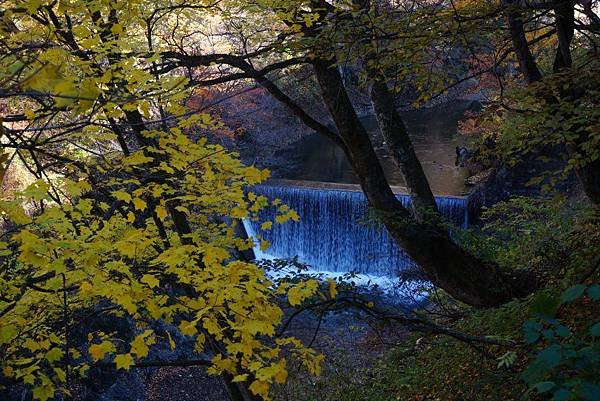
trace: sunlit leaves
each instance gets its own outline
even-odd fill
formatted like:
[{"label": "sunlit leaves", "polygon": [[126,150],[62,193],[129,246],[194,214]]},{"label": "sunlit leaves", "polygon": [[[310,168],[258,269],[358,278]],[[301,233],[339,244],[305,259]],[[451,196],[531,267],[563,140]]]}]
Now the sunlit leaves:
[{"label": "sunlit leaves", "polygon": [[[28,385],[35,399],[46,400],[65,392],[66,363],[70,371],[82,375],[102,364],[111,363],[119,370],[130,370],[162,340],[172,349],[177,345],[169,333],[155,333],[148,327],[159,322],[192,339],[196,353],[210,353],[212,374],[228,373],[246,382],[253,392],[267,398],[271,384],[283,382],[288,377],[284,351],[316,373],[321,359],[295,339],[272,341],[283,315],[279,302],[288,289],[290,303],[298,305],[318,292],[318,282],[294,283],[278,295],[263,271],[254,264],[235,260],[235,256],[261,238],[240,239],[235,231],[240,219],[256,219],[267,206],[277,208],[276,224],[300,218],[292,209],[247,191],[269,177],[269,171],[245,166],[222,146],[198,137],[197,130],[214,128],[219,122],[208,113],[192,113],[185,104],[191,92],[187,78],[178,73],[156,73],[151,66],[161,64],[161,52],[172,48],[162,36],[149,47],[146,35],[148,17],[154,9],[171,3],[142,1],[52,2],[27,0],[17,9],[10,10],[20,30],[0,33],[10,56],[0,60],[0,81],[17,94],[10,111],[26,119],[29,129],[22,132],[20,146],[43,159],[39,166],[28,152],[22,152],[24,160],[43,170],[31,185],[0,200],[0,214],[11,230],[0,244],[0,345],[2,374]],[[92,322],[99,317],[130,323],[134,334],[98,330]],[[193,19],[189,9],[160,13],[166,26],[186,26],[180,21]],[[316,23],[316,14],[305,18],[306,24]],[[0,166],[10,158],[1,151]],[[188,33],[175,30],[174,35],[182,38]]]},{"label": "sunlit leaves", "polygon": [[112,353],[116,351],[115,345],[111,342],[106,340],[98,344],[93,344],[89,346],[88,351],[93,361],[98,361],[103,359],[107,354]]},{"label": "sunlit leaves", "polygon": [[[127,316],[140,324],[149,319],[161,319],[174,324],[183,335],[194,337],[196,352],[204,352],[207,336],[222,343],[228,352],[217,359],[211,371],[216,374],[226,372],[242,377],[257,377],[253,389],[266,398],[271,384],[283,382],[288,375],[280,345],[269,345],[260,339],[274,336],[283,313],[275,301],[276,295],[264,272],[253,264],[230,259],[240,244],[232,226],[238,222],[215,221],[215,216],[225,217],[246,216],[255,219],[264,207],[273,207],[266,198],[244,193],[244,187],[267,175],[254,167],[249,171],[220,147],[177,139],[181,132],[169,131],[154,134],[173,139],[154,149],[168,165],[175,161],[172,174],[156,163],[140,171],[137,163],[115,163],[112,169],[120,174],[106,182],[104,187],[92,186],[88,181],[63,180],[35,182],[14,201],[5,201],[0,205],[6,217],[23,226],[10,239],[10,245],[15,247],[21,270],[0,277],[0,284],[7,285],[18,306],[4,318],[0,331],[0,344],[6,344],[7,357],[2,367],[6,374],[17,371],[24,382],[32,386],[40,400],[61,390],[62,365],[64,361],[64,339],[49,332],[46,339],[28,337],[15,342],[22,330],[28,330],[33,321],[28,319],[42,300],[48,313],[43,319],[59,328],[57,333],[62,335],[63,298],[59,296],[46,297],[44,291],[61,294],[66,287],[69,308],[96,308],[103,304],[111,314]],[[151,330],[144,330],[123,344],[123,340],[109,335],[90,335],[90,343],[69,351],[86,353],[93,363],[112,361],[119,370],[131,369],[136,360],[147,357],[157,338]],[[287,288],[288,298],[292,305],[298,305],[318,292],[319,286],[316,281],[295,283]],[[301,343],[288,342],[296,358],[316,370],[320,359],[313,352],[304,350]],[[46,364],[26,373],[14,368],[22,361],[24,348]],[[174,224],[174,211],[183,213],[194,230],[183,238]],[[32,214],[22,207],[27,200],[47,201],[43,213]],[[47,195],[53,189],[51,184],[58,184],[65,194],[62,205],[54,204]],[[281,217],[278,223],[299,218],[292,210],[274,201]],[[198,297],[190,297],[170,290],[174,285],[190,287]],[[101,187],[109,199],[102,200],[82,196]],[[40,280],[24,295],[21,290],[24,280]],[[142,176],[156,171],[160,178],[141,185]],[[71,358],[72,367],[83,372],[93,368]],[[151,213],[155,213],[168,236],[162,239]],[[329,296],[335,296],[336,287],[329,287]],[[181,318],[181,311],[191,314],[191,318]],[[169,348],[177,346],[169,335]]]},{"label": "sunlit leaves", "polygon": [[329,295],[332,299],[336,297],[338,292],[337,285],[336,281],[332,279],[328,279],[328,285]]},{"label": "sunlit leaves", "polygon": [[318,282],[314,280],[307,280],[309,281],[302,282],[294,286],[288,290],[288,301],[292,306],[296,306],[302,303],[306,299],[310,297],[316,293],[318,288]]},{"label": "sunlit leaves", "polygon": [[128,370],[134,363],[133,357],[129,354],[120,354],[115,357],[114,361],[116,365],[117,369],[121,369]]}]

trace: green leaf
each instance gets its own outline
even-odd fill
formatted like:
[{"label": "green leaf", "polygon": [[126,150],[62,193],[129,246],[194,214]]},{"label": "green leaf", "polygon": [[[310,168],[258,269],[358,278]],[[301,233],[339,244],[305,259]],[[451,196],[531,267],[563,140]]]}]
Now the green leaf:
[{"label": "green leaf", "polygon": [[599,300],[600,298],[600,285],[598,284],[594,284],[588,288],[587,293],[593,300]]},{"label": "green leaf", "polygon": [[564,291],[562,295],[561,296],[561,300],[564,302],[571,302],[582,296],[587,286],[582,284],[578,284]]},{"label": "green leaf", "polygon": [[540,332],[534,331],[526,331],[524,335],[524,341],[528,344],[532,344],[536,342],[540,337]]},{"label": "green leaf", "polygon": [[561,353],[561,347],[555,344],[550,346],[542,351],[538,354],[537,359],[540,363],[544,364],[545,369],[549,370],[559,365],[562,358]]},{"label": "green leaf", "polygon": [[581,396],[582,396],[584,400],[591,401],[596,401],[600,400],[600,387],[597,385],[592,383],[586,382],[584,382],[581,386]]},{"label": "green leaf", "polygon": [[528,320],[523,324],[524,336],[524,341],[528,344],[532,344],[536,342],[540,337],[543,326],[541,323],[532,320]]},{"label": "green leaf", "polygon": [[551,329],[547,329],[542,331],[542,334],[545,339],[552,340],[555,336],[555,331]]},{"label": "green leaf", "polygon": [[600,322],[596,322],[590,329],[591,335],[595,337],[600,337]]},{"label": "green leaf", "polygon": [[551,295],[546,292],[542,292],[534,297],[530,306],[530,312],[532,315],[553,316],[555,315],[561,302],[559,299]]},{"label": "green leaf", "polygon": [[534,386],[538,393],[539,394],[545,393],[545,392],[549,391],[555,387],[555,383],[551,381],[544,381],[546,382],[542,382],[538,383]]},{"label": "green leaf", "polygon": [[558,335],[560,337],[567,337],[571,336],[572,333],[571,332],[566,326],[560,325],[558,326],[557,326],[555,330],[557,336]]},{"label": "green leaf", "polygon": [[554,401],[565,401],[569,399],[571,394],[572,393],[568,390],[564,388],[561,388],[557,390],[554,392],[553,398],[554,396]]}]

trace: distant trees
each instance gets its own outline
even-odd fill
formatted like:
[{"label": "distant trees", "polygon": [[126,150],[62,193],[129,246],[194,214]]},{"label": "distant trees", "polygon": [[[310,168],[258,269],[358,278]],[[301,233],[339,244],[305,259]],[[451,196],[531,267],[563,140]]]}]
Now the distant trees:
[{"label": "distant trees", "polygon": [[[600,205],[600,138],[598,130],[600,119],[597,84],[599,59],[597,47],[600,33],[600,20],[592,8],[592,1],[545,1],[529,3],[508,3],[508,25],[513,46],[519,62],[519,69],[530,88],[527,92],[520,92],[521,99],[515,99],[516,104],[521,103],[528,109],[514,117],[521,129],[535,137],[533,146],[543,143],[563,146],[565,155],[569,162],[568,170],[575,172],[588,198],[596,205]],[[531,31],[525,32],[526,27],[541,31],[543,37],[552,35],[554,46],[553,57],[549,59],[533,51],[534,45],[527,41],[527,35],[531,36]],[[522,138],[527,148],[531,147],[527,138]],[[554,17],[549,20],[546,16],[549,12]],[[548,64],[543,69],[540,63]]]},{"label": "distant trees", "polygon": [[[542,10],[524,22],[522,5],[479,2],[401,3],[375,2],[334,3],[316,0],[302,2],[259,3],[257,13],[265,15],[265,10],[275,16],[282,30],[274,43],[279,51],[294,49],[297,61],[312,65],[322,98],[336,126],[335,132],[328,129],[247,61],[225,62],[251,75],[311,128],[332,140],[344,150],[372,207],[378,212],[390,233],[421,266],[432,281],[458,299],[475,306],[497,305],[530,292],[537,284],[534,275],[520,271],[504,272],[492,263],[467,252],[455,243],[441,225],[432,194],[402,121],[395,108],[393,89],[400,91],[407,82],[421,90],[420,100],[425,101],[466,80],[491,75],[496,82],[495,105],[488,109],[502,114],[506,121],[493,116],[495,127],[504,134],[499,139],[514,155],[555,144],[567,150],[568,170],[574,169],[591,201],[596,203],[598,148],[598,108],[593,85],[598,57],[595,48],[597,25],[595,15],[587,5],[587,21],[576,25],[573,14],[575,3],[539,3],[529,8]],[[361,77],[369,92],[383,134],[393,157],[403,174],[413,201],[413,212],[405,209],[393,196],[366,132],[358,119],[338,69],[344,62],[362,66]],[[550,49],[557,49],[552,78],[523,92],[519,76],[509,74],[502,77],[499,71],[515,52],[526,82],[538,81],[531,46],[536,46],[540,59]],[[564,68],[572,66],[570,47],[575,24],[582,33],[578,41],[579,64],[574,71],[565,72]],[[447,53],[457,50],[462,54],[462,64],[472,65],[464,71],[447,61]],[[578,98],[564,93],[551,94],[560,86],[579,88],[567,92],[581,94]],[[556,47],[551,41],[558,36],[562,37]]]},{"label": "distant trees", "polygon": [[[278,19],[282,31],[269,54],[278,49],[301,48],[306,57],[289,58],[259,70],[250,63],[247,56],[220,56],[219,62],[235,67],[252,77],[293,112],[309,127],[330,139],[343,149],[356,174],[371,205],[379,215],[394,239],[420,264],[430,280],[459,300],[478,307],[496,305],[527,294],[536,287],[536,279],[531,273],[519,271],[503,272],[500,268],[469,253],[455,243],[442,223],[433,195],[413,148],[404,125],[395,109],[394,98],[385,75],[387,68],[395,62],[389,55],[379,58],[378,46],[384,43],[382,53],[386,54],[388,47],[394,50],[393,33],[380,40],[372,35],[381,23],[385,27],[402,20],[403,12],[391,10],[397,17],[384,16],[379,22],[376,7],[372,9],[363,5],[334,5],[321,0],[303,3],[278,4],[278,8],[271,10]],[[370,95],[384,136],[394,158],[402,172],[413,200],[413,212],[407,210],[394,196],[365,129],[362,125],[350,100],[337,66],[344,62],[360,62],[367,66],[364,72],[370,85]],[[308,63],[313,67],[323,100],[337,129],[333,131],[313,117],[300,105],[283,92],[263,71],[286,62],[291,64]],[[408,34],[409,41],[422,58],[434,44],[427,41],[439,34],[433,31],[425,36]],[[210,56],[170,54],[180,66],[195,67],[208,64]],[[419,60],[401,60],[404,75],[419,82]],[[424,24],[427,20],[424,7],[405,13],[410,22],[413,17]],[[366,59],[361,59],[352,46],[368,55]],[[265,13],[261,7],[257,12]]]}]

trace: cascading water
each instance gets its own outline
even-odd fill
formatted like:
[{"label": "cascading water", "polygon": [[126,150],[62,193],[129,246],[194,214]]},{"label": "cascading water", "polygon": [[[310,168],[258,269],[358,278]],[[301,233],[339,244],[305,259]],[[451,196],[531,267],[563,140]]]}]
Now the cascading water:
[{"label": "cascading water", "polygon": [[[288,186],[263,185],[253,188],[254,192],[272,199],[279,199],[297,212],[301,218],[299,222],[290,221],[283,224],[273,224],[272,231],[261,231],[262,236],[272,244],[265,253],[256,250],[257,258],[279,258],[284,259],[298,256],[300,261],[309,265],[316,271],[343,272],[353,272],[376,276],[391,276],[414,265],[408,255],[391,240],[385,229],[372,223],[362,223],[368,211],[368,205],[364,194],[358,191]],[[468,223],[467,199],[456,197],[435,197],[441,213],[456,226],[466,227]],[[245,221],[246,230],[251,237],[259,231],[261,221],[249,222]],[[261,220],[274,220],[274,211],[270,210],[261,216]],[[397,195],[405,206],[409,206],[410,198],[406,195]]]}]

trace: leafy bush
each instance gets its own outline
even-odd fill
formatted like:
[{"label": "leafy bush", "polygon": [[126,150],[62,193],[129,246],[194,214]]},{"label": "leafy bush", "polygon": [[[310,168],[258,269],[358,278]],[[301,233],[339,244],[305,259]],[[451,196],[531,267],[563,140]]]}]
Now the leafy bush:
[{"label": "leafy bush", "polygon": [[556,318],[557,309],[567,304],[583,300],[585,294],[591,300],[596,301],[600,300],[600,285],[587,286],[580,284],[570,288],[563,293],[559,301],[549,297],[545,297],[543,302],[538,302],[537,318],[528,320],[523,324],[524,339],[527,344],[536,346],[536,354],[521,376],[531,391],[535,390],[539,394],[551,393],[555,401],[576,400],[594,401],[600,399],[600,336],[600,321],[574,332],[560,319]]},{"label": "leafy bush", "polygon": [[598,209],[581,205],[570,205],[564,197],[544,199],[521,197],[517,197],[505,202],[501,202],[484,211],[482,218],[484,224],[482,228],[460,233],[459,241],[486,260],[491,260],[508,269],[525,268],[534,270],[544,277],[546,283],[554,284],[563,279],[571,280],[580,275],[595,262],[600,250],[600,214]]}]

